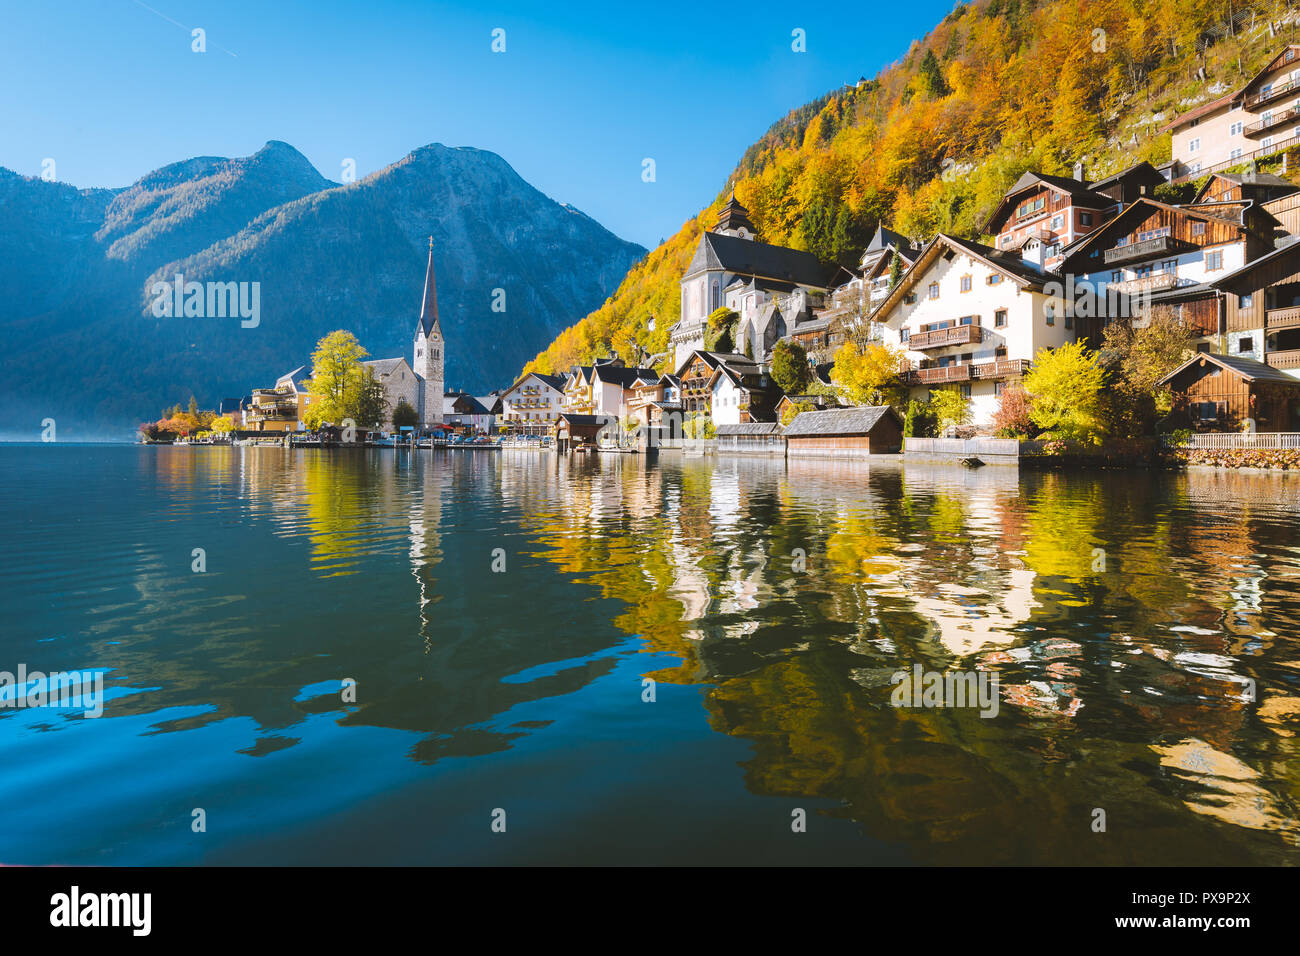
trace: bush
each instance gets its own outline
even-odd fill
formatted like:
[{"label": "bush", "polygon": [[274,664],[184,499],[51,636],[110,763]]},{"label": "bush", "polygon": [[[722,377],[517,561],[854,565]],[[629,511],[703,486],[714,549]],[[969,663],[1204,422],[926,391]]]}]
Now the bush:
[{"label": "bush", "polygon": [[938,427],[938,419],[933,409],[927,404],[914,399],[909,402],[905,416],[903,433],[905,437],[935,437]]},{"label": "bush", "polygon": [[1019,383],[1007,386],[1000,396],[998,406],[993,415],[992,423],[997,437],[1026,439],[1034,437],[1038,431],[1031,418],[1032,404],[1030,398]]}]

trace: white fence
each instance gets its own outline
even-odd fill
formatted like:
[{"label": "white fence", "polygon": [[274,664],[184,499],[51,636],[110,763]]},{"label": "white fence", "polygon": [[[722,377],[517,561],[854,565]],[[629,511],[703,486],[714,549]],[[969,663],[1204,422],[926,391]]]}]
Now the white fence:
[{"label": "white fence", "polygon": [[996,456],[1019,457],[1021,443],[1015,439],[979,438],[964,439],[948,438],[904,438],[904,454],[928,454],[950,456]]},{"label": "white fence", "polygon": [[1166,438],[1167,445],[1192,449],[1232,450],[1237,449],[1300,449],[1300,433],[1290,432],[1258,432],[1254,433],[1194,433],[1186,444],[1180,446]]}]

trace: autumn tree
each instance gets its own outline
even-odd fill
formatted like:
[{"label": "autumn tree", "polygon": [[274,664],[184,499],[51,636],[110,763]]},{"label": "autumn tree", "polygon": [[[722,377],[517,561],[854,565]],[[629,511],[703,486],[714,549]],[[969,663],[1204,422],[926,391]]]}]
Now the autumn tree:
[{"label": "autumn tree", "polygon": [[312,371],[310,380],[306,383],[308,392],[315,398],[302,416],[308,427],[315,428],[326,422],[338,424],[355,414],[368,371],[361,362],[368,354],[352,333],[344,330],[336,330],[321,338],[312,355]]},{"label": "autumn tree", "polygon": [[1099,445],[1106,432],[1102,394],[1107,377],[1096,353],[1088,350],[1083,342],[1066,343],[1055,349],[1042,349],[1035,357],[1032,367],[1023,380],[1024,389],[1032,398],[1031,421],[1050,438],[1073,440]]},{"label": "autumn tree", "polygon": [[900,404],[902,388],[899,374],[905,354],[900,350],[879,342],[868,343],[861,352],[855,343],[850,341],[841,346],[836,353],[831,375],[832,381],[846,391],[851,401],[856,405]]},{"label": "autumn tree", "polygon": [[1010,383],[1003,389],[992,417],[992,423],[996,437],[1009,438],[1028,438],[1037,432],[1031,416],[1031,400],[1020,383]]},{"label": "autumn tree", "polygon": [[708,316],[705,339],[705,350],[725,353],[734,351],[735,335],[740,317],[738,313],[724,306],[717,309]]}]

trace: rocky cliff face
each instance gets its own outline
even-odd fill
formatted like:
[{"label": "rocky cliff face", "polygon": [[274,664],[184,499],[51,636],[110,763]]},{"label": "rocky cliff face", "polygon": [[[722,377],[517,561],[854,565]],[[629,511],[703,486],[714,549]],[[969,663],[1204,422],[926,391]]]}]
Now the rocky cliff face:
[{"label": "rocky cliff face", "polygon": [[[0,406],[6,434],[22,433],[25,419],[57,418],[63,434],[127,428],[194,393],[204,405],[243,394],[308,361],[315,340],[335,327],[353,330],[373,357],[408,356],[419,306],[428,236],[434,236],[440,310],[448,345],[447,385],[479,392],[506,385],[523,363],[574,319],[601,304],[644,250],[617,238],[587,216],[531,188],[499,155],[476,149],[428,145],[361,181],[341,186],[328,182],[291,146],[273,141],[253,156],[237,159],[202,157],[168,165],[123,190],[80,190],[0,172],[0,319],[9,347],[0,359]],[[232,316],[154,314],[154,283],[174,284],[177,273],[190,283],[257,283],[257,324]]]}]

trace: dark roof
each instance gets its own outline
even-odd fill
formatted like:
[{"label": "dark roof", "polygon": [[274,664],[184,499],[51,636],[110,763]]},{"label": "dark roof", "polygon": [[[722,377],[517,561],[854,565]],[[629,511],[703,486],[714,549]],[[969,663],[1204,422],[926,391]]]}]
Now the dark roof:
[{"label": "dark roof", "polygon": [[1250,294],[1262,287],[1258,283],[1251,280],[1256,271],[1280,261],[1286,263],[1285,267],[1290,275],[1300,270],[1300,242],[1294,237],[1287,237],[1291,240],[1266,254],[1258,257],[1245,265],[1210,282],[1209,286],[1238,294]]},{"label": "dark roof", "polygon": [[1159,385],[1168,384],[1188,368],[1199,363],[1203,360],[1207,360],[1252,382],[1257,381],[1292,385],[1300,387],[1300,380],[1257,360],[1242,356],[1220,355],[1206,352],[1198,353],[1160,380]]},{"label": "dark roof", "polygon": [[466,393],[452,393],[444,395],[443,404],[443,415],[455,414],[460,415],[486,415],[492,413],[480,403],[478,399]]},{"label": "dark roof", "polygon": [[736,237],[706,231],[702,236],[696,252],[684,274],[684,279],[705,271],[724,271],[761,278],[787,281],[819,288],[826,288],[828,269],[811,253]]},{"label": "dark roof", "polygon": [[562,420],[573,426],[582,426],[601,425],[609,423],[615,420],[613,415],[595,415],[581,414],[561,413],[558,417],[557,421]]},{"label": "dark roof", "polygon": [[1119,172],[1092,183],[1090,189],[1095,192],[1110,187],[1128,179],[1134,179],[1147,182],[1152,185],[1164,182],[1165,178],[1156,168],[1146,161],[1142,161]]},{"label": "dark roof", "polygon": [[1046,281],[1060,278],[1055,273],[1035,266],[1024,260],[1022,256],[1016,253],[997,249],[974,241],[941,235],[940,237],[995,266],[1032,285],[1039,286]]},{"label": "dark roof", "polygon": [[1226,180],[1241,187],[1243,197],[1257,199],[1261,198],[1259,193],[1265,193],[1270,200],[1284,197],[1300,190],[1296,185],[1281,177],[1271,173],[1246,172],[1242,173],[1215,173],[1208,177],[1193,199],[1192,204],[1199,204],[1216,178]]},{"label": "dark roof", "polygon": [[728,202],[721,211],[715,227],[717,230],[745,227],[751,234],[756,233],[756,229],[748,217],[748,210],[735,199],[734,189]]},{"label": "dark roof", "polygon": [[1059,176],[1026,171],[1005,194],[984,225],[984,232],[995,232],[995,224],[1001,222],[1014,204],[1016,197],[1029,189],[1045,185],[1067,194],[1071,197],[1072,204],[1097,209],[1104,209],[1115,204],[1115,200],[1092,191],[1092,185],[1086,181]]},{"label": "dark roof", "polygon": [[654,369],[646,368],[630,368],[622,366],[600,365],[595,367],[594,371],[595,377],[608,384],[616,384],[624,388],[630,388],[639,381],[656,381],[660,375]]},{"label": "dark roof", "polygon": [[751,423],[727,424],[717,426],[715,434],[720,437],[735,435],[781,435],[783,430],[779,423],[771,423],[749,422]]},{"label": "dark roof", "polygon": [[796,437],[830,435],[857,435],[868,434],[885,416],[891,416],[901,425],[896,412],[889,405],[831,409],[801,412],[786,427],[784,433],[787,437]]},{"label": "dark roof", "polygon": [[1211,100],[1176,116],[1157,131],[1161,133],[1169,131],[1176,127],[1228,105],[1238,96],[1238,92],[1234,91]]}]

